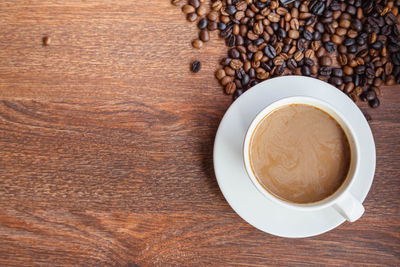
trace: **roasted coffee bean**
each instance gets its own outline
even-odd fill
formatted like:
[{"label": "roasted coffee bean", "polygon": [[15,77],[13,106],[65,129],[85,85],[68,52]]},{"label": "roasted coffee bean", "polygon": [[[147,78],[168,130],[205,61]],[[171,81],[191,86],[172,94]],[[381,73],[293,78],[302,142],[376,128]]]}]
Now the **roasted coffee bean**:
[{"label": "roasted coffee bean", "polygon": [[325,6],[326,7],[324,2],[318,1],[314,1],[312,5],[311,3],[311,12],[316,15],[322,15],[325,10]]},{"label": "roasted coffee bean", "polygon": [[388,75],[392,74],[393,70],[393,64],[391,62],[387,62],[385,65],[385,66],[384,70],[386,75]]},{"label": "roasted coffee bean", "polygon": [[204,42],[208,42],[210,38],[209,35],[209,31],[205,29],[204,29],[200,31],[200,36],[199,34],[200,39]]},{"label": "roasted coffee bean", "polygon": [[240,57],[240,52],[235,48],[233,48],[229,50],[229,55],[231,58],[235,58],[235,59]]},{"label": "roasted coffee bean", "polygon": [[375,77],[375,73],[373,69],[371,68],[366,68],[365,73],[365,74],[368,79],[373,79]]},{"label": "roasted coffee bean", "polygon": [[225,87],[225,93],[229,95],[233,94],[235,92],[236,88],[236,83],[234,82],[229,82]]},{"label": "roasted coffee bean", "polygon": [[188,21],[193,22],[198,18],[197,14],[195,13],[191,13],[187,14],[187,17],[186,17]]},{"label": "roasted coffee bean", "polygon": [[228,5],[227,7],[226,5],[225,12],[228,13],[230,15],[234,15],[237,11],[235,6],[233,5]]},{"label": "roasted coffee bean", "polygon": [[351,28],[356,31],[360,32],[362,29],[362,24],[361,20],[360,20],[356,18],[354,19],[352,19],[351,24]]},{"label": "roasted coffee bean", "polygon": [[197,73],[199,70],[200,72],[200,70],[202,66],[201,62],[200,62],[196,60],[196,61],[193,62],[191,66],[191,70],[192,72]]},{"label": "roasted coffee bean", "polygon": [[207,28],[209,29],[207,30],[213,31],[217,30],[218,26],[217,22],[213,21],[210,21],[208,24]]},{"label": "roasted coffee bean", "polygon": [[308,58],[304,58],[304,64],[307,66],[311,67],[315,65],[314,61],[312,59]]},{"label": "roasted coffee bean", "polygon": [[195,8],[198,8],[200,5],[200,1],[198,0],[190,0],[189,3],[189,4]]},{"label": "roasted coffee bean", "polygon": [[272,45],[268,44],[267,45],[264,49],[264,54],[270,58],[272,59],[276,57],[277,54],[275,49]]},{"label": "roasted coffee bean", "polygon": [[286,32],[283,28],[279,28],[278,32],[278,36],[282,38],[286,38]]},{"label": "roasted coffee bean", "polygon": [[324,56],[320,58],[320,64],[323,66],[330,66],[332,65],[332,61],[330,57],[328,56]]},{"label": "roasted coffee bean", "polygon": [[241,80],[243,87],[244,87],[250,82],[250,78],[246,73]]},{"label": "roasted coffee bean", "polygon": [[348,82],[350,83],[346,83],[344,90],[346,93],[351,93],[349,92],[353,91],[354,87],[355,87],[353,82]]},{"label": "roasted coffee bean", "polygon": [[311,75],[311,71],[309,67],[305,65],[303,65],[301,69],[302,74],[306,76],[310,76]]},{"label": "roasted coffee bean", "polygon": [[329,79],[329,83],[334,84],[332,85],[338,86],[342,85],[343,82],[341,78],[337,77],[332,77]]},{"label": "roasted coffee bean", "polygon": [[373,100],[368,101],[368,102],[370,106],[370,107],[375,108],[379,107],[380,103],[379,99],[378,98],[374,98]]},{"label": "roasted coffee bean", "polygon": [[297,48],[299,51],[304,52],[305,48],[305,46],[306,40],[304,38],[300,38],[297,42]]},{"label": "roasted coffee bean", "polygon": [[199,49],[203,46],[203,42],[200,40],[197,39],[193,41],[192,44],[193,47]]},{"label": "roasted coffee bean", "polygon": [[348,59],[346,55],[345,54],[341,54],[338,58],[338,63],[343,66],[344,66],[348,63]]},{"label": "roasted coffee bean", "polygon": [[353,77],[351,76],[345,75],[343,78],[343,82],[345,83],[349,83],[353,81]]},{"label": "roasted coffee bean", "polygon": [[218,28],[221,32],[222,31],[226,29],[226,24],[222,22],[218,22]]},{"label": "roasted coffee bean", "polygon": [[287,63],[287,67],[292,71],[296,71],[295,70],[297,67],[297,62],[292,58],[290,59],[289,59]]},{"label": "roasted coffee bean", "polygon": [[[256,77],[256,73],[254,68],[251,68],[248,73],[249,77],[251,78],[255,78]],[[243,78],[242,76],[241,78]]]},{"label": "roasted coffee bean", "polygon": [[226,43],[228,47],[233,47],[236,43],[236,36],[232,34],[230,35],[226,38]]},{"label": "roasted coffee bean", "polygon": [[321,33],[319,31],[315,31],[313,34],[313,40],[320,40],[321,38]]},{"label": "roasted coffee bean", "polygon": [[203,18],[199,20],[198,24],[198,28],[201,29],[205,29],[207,27],[208,23],[208,19],[207,18]]},{"label": "roasted coffee bean", "polygon": [[182,8],[182,12],[186,14],[193,13],[197,10],[191,5],[184,5]]},{"label": "roasted coffee bean", "polygon": [[304,39],[308,40],[309,41],[313,40],[313,35],[310,31],[306,30],[303,32],[303,35]]},{"label": "roasted coffee bean", "polygon": [[325,49],[329,52],[331,53],[335,51],[336,49],[336,45],[332,42],[328,41],[330,42],[326,42],[324,45]]},{"label": "roasted coffee bean", "polygon": [[371,47],[377,50],[380,50],[381,49],[383,45],[382,42],[378,41],[377,41],[371,45]]},{"label": "roasted coffee bean", "polygon": [[354,45],[356,41],[354,40],[356,39],[351,38],[347,38],[343,41],[343,45],[348,46]]},{"label": "roasted coffee bean", "polygon": [[349,53],[353,53],[357,52],[357,45],[352,45],[347,48],[347,49]]},{"label": "roasted coffee bean", "polygon": [[244,91],[241,89],[236,89],[236,90],[233,95],[233,100],[236,100],[239,96],[243,94]]},{"label": "roasted coffee bean", "polygon": [[330,76],[332,72],[332,71],[331,67],[325,66],[321,67],[319,69],[319,74],[323,76]]},{"label": "roasted coffee bean", "polygon": [[316,31],[320,32],[321,34],[324,33],[325,30],[323,24],[321,22],[317,22],[319,23],[316,23],[314,27]]},{"label": "roasted coffee bean", "polygon": [[365,96],[368,101],[372,100],[376,98],[376,92],[372,90],[369,90],[365,92]]},{"label": "roasted coffee bean", "polygon": [[332,74],[337,77],[342,77],[343,75],[343,70],[340,68],[335,68],[332,70]]},{"label": "roasted coffee bean", "polygon": [[354,71],[354,70],[351,66],[347,66],[347,65],[343,67],[343,71],[345,75],[353,75]]},{"label": "roasted coffee bean", "polygon": [[44,36],[42,40],[43,46],[49,46],[51,43],[51,37],[47,36],[45,36],[45,38]]},{"label": "roasted coffee bean", "polygon": [[364,74],[365,72],[366,67],[363,65],[359,66],[358,65],[355,69],[355,72],[358,74]]}]

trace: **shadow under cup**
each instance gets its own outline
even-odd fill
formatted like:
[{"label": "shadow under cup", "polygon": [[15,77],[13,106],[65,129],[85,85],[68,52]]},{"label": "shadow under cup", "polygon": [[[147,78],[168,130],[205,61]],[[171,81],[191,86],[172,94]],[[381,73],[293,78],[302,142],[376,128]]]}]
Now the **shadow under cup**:
[{"label": "shadow under cup", "polygon": [[[320,209],[334,204],[339,197],[343,195],[353,182],[356,175],[359,158],[358,156],[359,152],[358,145],[354,137],[354,133],[349,124],[338,111],[328,104],[315,98],[298,96],[296,97],[285,98],[277,101],[268,106],[257,115],[249,126],[245,139],[243,148],[245,165],[248,174],[253,183],[262,194],[269,199],[280,204],[294,208]],[[311,106],[321,110],[328,114],[340,125],[346,136],[350,149],[350,163],[346,178],[335,192],[329,196],[319,201],[307,203],[297,203],[281,198],[268,190],[257,178],[253,171],[250,161],[250,148],[253,135],[256,130],[262,121],[273,112],[282,107],[293,104],[299,104]]]}]

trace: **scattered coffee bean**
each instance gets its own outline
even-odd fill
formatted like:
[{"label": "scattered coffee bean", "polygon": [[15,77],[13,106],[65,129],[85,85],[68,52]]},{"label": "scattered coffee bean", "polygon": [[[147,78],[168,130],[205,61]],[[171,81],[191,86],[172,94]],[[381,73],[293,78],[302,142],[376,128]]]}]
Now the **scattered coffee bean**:
[{"label": "scattered coffee bean", "polygon": [[44,46],[49,46],[51,42],[51,37],[47,36],[45,36],[44,38],[43,36],[42,42]]},{"label": "scattered coffee bean", "polygon": [[192,44],[193,47],[199,49],[203,46],[203,42],[200,40],[197,39],[193,41]]},{"label": "scattered coffee bean", "polygon": [[191,66],[191,70],[192,72],[197,73],[199,70],[200,72],[200,70],[202,66],[201,62],[200,62],[196,60],[196,61],[193,62]]}]

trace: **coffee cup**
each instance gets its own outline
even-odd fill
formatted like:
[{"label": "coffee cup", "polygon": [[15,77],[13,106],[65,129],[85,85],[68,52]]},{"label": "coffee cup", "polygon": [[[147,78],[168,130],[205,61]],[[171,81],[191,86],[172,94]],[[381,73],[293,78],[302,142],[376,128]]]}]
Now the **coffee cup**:
[{"label": "coffee cup", "polygon": [[[312,211],[324,209],[331,207],[335,209],[338,213],[348,221],[353,222],[360,218],[364,212],[364,208],[358,199],[355,198],[350,190],[355,181],[362,179],[359,169],[360,165],[359,142],[355,136],[352,126],[347,122],[346,118],[341,112],[325,102],[316,98],[300,96],[290,97],[279,100],[266,107],[254,117],[250,125],[245,136],[243,148],[244,164],[249,177],[253,184],[264,197],[275,203],[283,208],[288,208],[303,211]],[[326,113],[341,127],[347,139],[350,153],[350,160],[347,173],[343,181],[337,189],[330,195],[318,201],[307,203],[299,203],[283,199],[270,191],[256,176],[252,167],[250,154],[252,138],[255,132],[263,120],[275,111],[290,105],[305,105],[310,106]]]}]

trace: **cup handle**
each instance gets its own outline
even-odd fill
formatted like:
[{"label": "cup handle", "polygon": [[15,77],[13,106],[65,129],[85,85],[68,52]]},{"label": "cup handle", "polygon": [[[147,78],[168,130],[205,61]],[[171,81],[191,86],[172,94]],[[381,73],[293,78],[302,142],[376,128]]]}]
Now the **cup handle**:
[{"label": "cup handle", "polygon": [[347,221],[352,222],[353,222],[359,219],[363,214],[365,210],[362,204],[349,192],[346,192],[334,205],[334,207],[338,213],[342,215]]}]

